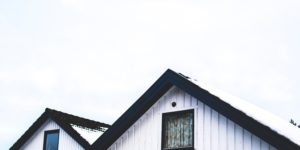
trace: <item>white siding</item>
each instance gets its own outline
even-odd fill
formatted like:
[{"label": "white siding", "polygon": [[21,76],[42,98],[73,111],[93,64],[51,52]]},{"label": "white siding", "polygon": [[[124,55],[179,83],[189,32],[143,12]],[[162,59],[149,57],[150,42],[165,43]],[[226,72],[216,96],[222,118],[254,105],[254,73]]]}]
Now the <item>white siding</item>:
[{"label": "white siding", "polygon": [[[140,118],[119,138],[116,142],[112,144],[109,150],[161,150],[161,139],[162,117],[162,113],[190,109],[194,109],[195,117],[195,150],[266,150],[277,150],[275,148],[261,139],[246,130],[230,120],[188,94],[177,88],[173,87],[163,96]],[[175,108],[170,105],[173,101],[178,104]]]},{"label": "white siding", "polygon": [[44,131],[50,130],[54,130],[58,129],[60,130],[59,135],[59,150],[81,150],[85,150],[69,135],[59,126],[53,121],[51,120],[49,120],[45,122],[36,132],[21,148],[21,150],[41,150],[43,149],[44,135]]}]

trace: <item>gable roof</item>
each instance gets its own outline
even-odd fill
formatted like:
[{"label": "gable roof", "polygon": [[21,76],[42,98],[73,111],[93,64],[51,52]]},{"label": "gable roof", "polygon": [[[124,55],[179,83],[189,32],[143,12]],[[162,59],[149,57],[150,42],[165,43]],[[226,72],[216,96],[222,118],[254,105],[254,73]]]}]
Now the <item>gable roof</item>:
[{"label": "gable roof", "polygon": [[[244,103],[234,104],[238,101],[236,97],[224,96],[224,94],[218,95],[219,93],[213,90],[209,92],[200,85],[196,84],[193,80],[188,77],[168,69],[137,101],[136,101],[136,102],[93,144],[91,148],[94,150],[105,150],[111,146],[118,138],[144,114],[155,102],[173,86],[175,86],[181,89],[218,112],[252,133],[269,143],[275,147],[280,150],[300,150],[300,141],[293,136],[290,132],[286,132],[282,131],[287,129],[278,130],[277,126],[283,125],[281,124],[276,126],[272,125],[278,123],[277,121],[273,122],[275,120],[273,116],[269,118],[271,123],[267,123],[261,119],[257,119],[255,115],[251,115],[251,111],[259,110],[254,107],[247,109],[248,105]],[[281,128],[288,128],[292,130],[294,126],[290,125],[286,125]],[[264,115],[268,113],[259,114],[259,115]],[[298,133],[300,133],[299,131],[293,130]],[[266,112],[261,110],[259,112]]]},{"label": "gable roof", "polygon": [[81,134],[84,134],[79,131],[79,133],[77,128],[81,128],[83,130],[87,130],[97,132],[104,132],[108,127],[109,129],[110,125],[103,123],[83,118],[69,114],[51,109],[47,108],[46,108],[44,113],[38,118],[22,136],[17,141],[10,149],[11,150],[17,150],[23,146],[33,135],[45,122],[49,119],[53,120],[56,123],[66,132],[78,143],[84,148],[87,149],[91,146],[91,143],[89,143],[88,139]]}]

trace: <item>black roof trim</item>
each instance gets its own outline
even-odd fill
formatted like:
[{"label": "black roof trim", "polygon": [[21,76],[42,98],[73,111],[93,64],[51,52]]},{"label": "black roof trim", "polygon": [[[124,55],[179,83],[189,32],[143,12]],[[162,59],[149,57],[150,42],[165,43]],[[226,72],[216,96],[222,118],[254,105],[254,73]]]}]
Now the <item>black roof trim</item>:
[{"label": "black roof trim", "polygon": [[49,119],[53,120],[55,122],[66,132],[77,142],[84,148],[87,149],[91,146],[78,132],[74,130],[70,124],[73,124],[83,128],[87,128],[93,130],[99,130],[103,132],[102,127],[108,128],[111,126],[110,125],[103,123],[83,118],[69,114],[51,109],[47,108],[46,108],[44,113],[38,118],[22,136],[17,141],[10,149],[11,150],[17,150],[21,148],[26,142],[27,140],[31,138],[34,133]]},{"label": "black roof trim", "polygon": [[73,114],[70,114],[55,110],[47,108],[46,107],[46,111],[47,111],[51,112],[52,116],[53,116],[62,122],[75,125],[77,126],[91,130],[96,130],[103,131],[104,133],[105,129],[103,128],[109,128],[110,126],[110,125],[103,123],[88,119],[72,115]]},{"label": "black roof trim", "polygon": [[269,143],[275,147],[280,150],[300,150],[300,147],[282,135],[281,135],[247,115],[243,112],[233,107],[227,103],[223,101],[218,97],[209,93],[209,92],[188,80],[187,76],[179,74],[169,69],[138,99],[138,100],[98,139],[93,143],[91,148],[94,150],[105,150],[111,146],[120,136],[142,116],[159,98],[173,86],[177,87],[188,93],[199,100],[233,121],[257,136]]}]

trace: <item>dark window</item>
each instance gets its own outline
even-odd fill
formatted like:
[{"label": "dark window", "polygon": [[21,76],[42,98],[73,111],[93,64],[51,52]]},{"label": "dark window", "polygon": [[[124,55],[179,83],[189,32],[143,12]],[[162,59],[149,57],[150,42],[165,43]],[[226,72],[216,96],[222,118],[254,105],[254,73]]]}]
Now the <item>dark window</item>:
[{"label": "dark window", "polygon": [[44,143],[43,150],[58,150],[59,134],[59,130],[51,130],[49,131],[45,131],[44,136]]},{"label": "dark window", "polygon": [[188,110],[184,111],[181,111],[168,113],[164,113],[162,117],[162,149],[165,150],[169,149],[176,150],[192,150],[194,146],[194,110]]}]

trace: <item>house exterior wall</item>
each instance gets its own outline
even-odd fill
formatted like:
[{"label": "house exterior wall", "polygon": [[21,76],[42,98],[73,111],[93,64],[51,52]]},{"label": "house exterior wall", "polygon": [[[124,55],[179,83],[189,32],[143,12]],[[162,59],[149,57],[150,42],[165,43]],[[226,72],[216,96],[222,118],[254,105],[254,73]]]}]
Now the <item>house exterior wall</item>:
[{"label": "house exterior wall", "polygon": [[[161,150],[162,122],[162,113],[184,110],[194,109],[194,146],[195,150],[276,150],[276,148],[249,132],[230,120],[183,91],[175,87],[173,87],[165,94],[144,114],[117,140],[109,147],[109,150]],[[176,107],[171,106],[172,101],[177,103]]]},{"label": "house exterior wall", "polygon": [[53,121],[51,120],[47,120],[34,134],[20,149],[21,150],[41,150],[43,149],[44,135],[44,131],[50,130],[54,130],[59,129],[59,150],[80,150],[84,150],[84,148],[80,145],[70,136],[57,124]]}]

